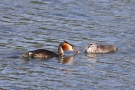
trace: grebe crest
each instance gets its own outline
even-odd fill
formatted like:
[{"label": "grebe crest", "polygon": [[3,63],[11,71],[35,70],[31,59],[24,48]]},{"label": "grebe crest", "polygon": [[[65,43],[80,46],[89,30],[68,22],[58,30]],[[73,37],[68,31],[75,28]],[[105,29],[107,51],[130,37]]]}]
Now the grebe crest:
[{"label": "grebe crest", "polygon": [[64,41],[61,45],[63,50],[66,51],[70,51],[68,50],[73,51],[74,51],[74,46],[66,41]]}]

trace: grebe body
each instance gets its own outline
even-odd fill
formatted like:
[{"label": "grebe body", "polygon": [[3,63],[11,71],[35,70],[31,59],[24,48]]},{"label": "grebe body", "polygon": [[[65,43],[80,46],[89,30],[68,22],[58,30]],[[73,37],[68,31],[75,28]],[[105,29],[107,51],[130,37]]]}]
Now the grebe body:
[{"label": "grebe body", "polygon": [[76,48],[74,46],[66,41],[65,41],[61,43],[58,48],[58,54],[55,53],[55,52],[44,49],[39,49],[31,51],[25,52],[26,53],[22,54],[22,58],[26,56],[24,55],[28,55],[29,58],[39,57],[40,58],[47,58],[56,57],[63,56],[64,55],[64,51],[73,51],[77,53],[79,53],[78,49],[77,51]]},{"label": "grebe body", "polygon": [[85,47],[85,51],[88,53],[107,53],[112,52],[118,50],[114,45],[96,45],[95,43],[91,43]]}]

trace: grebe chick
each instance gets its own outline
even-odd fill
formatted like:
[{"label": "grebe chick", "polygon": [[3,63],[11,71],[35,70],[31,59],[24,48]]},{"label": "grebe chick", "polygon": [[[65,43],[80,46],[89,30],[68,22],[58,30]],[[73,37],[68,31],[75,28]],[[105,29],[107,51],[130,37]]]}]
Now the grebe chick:
[{"label": "grebe chick", "polygon": [[77,50],[76,50],[74,46],[66,41],[65,41],[61,43],[58,48],[58,54],[55,53],[51,51],[44,49],[39,49],[32,51],[24,52],[26,53],[22,54],[22,58],[24,58],[26,54],[27,55],[28,55],[29,58],[33,58],[35,57],[39,58],[37,57],[42,58],[47,58],[56,57],[63,56],[64,55],[64,51],[73,51],[77,53],[81,53]]},{"label": "grebe chick", "polygon": [[118,50],[114,45],[98,45],[98,47],[95,43],[91,43],[85,47],[85,51],[88,53],[107,53],[112,52]]}]

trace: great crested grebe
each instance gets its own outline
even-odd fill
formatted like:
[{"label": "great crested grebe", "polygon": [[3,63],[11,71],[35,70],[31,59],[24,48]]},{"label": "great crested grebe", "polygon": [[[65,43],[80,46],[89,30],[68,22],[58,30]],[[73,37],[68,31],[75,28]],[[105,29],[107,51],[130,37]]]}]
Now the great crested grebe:
[{"label": "great crested grebe", "polygon": [[56,57],[63,56],[64,55],[64,51],[73,51],[77,53],[81,53],[77,50],[76,50],[74,46],[66,41],[65,41],[61,43],[58,48],[58,54],[55,53],[51,51],[44,49],[39,49],[32,51],[24,52],[26,53],[22,54],[22,58],[24,58],[26,54],[27,55],[28,55],[29,58],[33,58],[35,57],[39,58],[37,57],[42,58],[47,58]]},{"label": "great crested grebe", "polygon": [[91,43],[85,47],[85,51],[88,53],[107,53],[112,52],[118,50],[114,45],[98,45],[98,47],[95,43]]}]

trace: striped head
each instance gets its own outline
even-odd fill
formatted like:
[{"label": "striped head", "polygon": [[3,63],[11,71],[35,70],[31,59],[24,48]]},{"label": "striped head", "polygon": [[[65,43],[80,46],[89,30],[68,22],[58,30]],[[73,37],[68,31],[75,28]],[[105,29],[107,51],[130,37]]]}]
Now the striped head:
[{"label": "striped head", "polygon": [[91,43],[89,44],[85,47],[85,51],[88,53],[97,53],[97,45],[95,43]]},{"label": "striped head", "polygon": [[63,51],[73,51],[77,53],[79,53],[81,52],[77,50],[74,46],[74,45],[71,44],[66,41],[65,41],[59,45],[62,47]]}]

